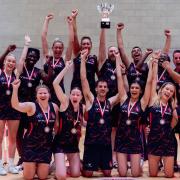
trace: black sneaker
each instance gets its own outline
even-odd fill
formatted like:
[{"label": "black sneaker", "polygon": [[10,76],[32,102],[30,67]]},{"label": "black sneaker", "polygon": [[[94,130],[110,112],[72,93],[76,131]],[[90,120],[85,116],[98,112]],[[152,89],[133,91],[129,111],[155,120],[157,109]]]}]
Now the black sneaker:
[{"label": "black sneaker", "polygon": [[178,172],[179,170],[178,164],[174,164],[174,172]]}]

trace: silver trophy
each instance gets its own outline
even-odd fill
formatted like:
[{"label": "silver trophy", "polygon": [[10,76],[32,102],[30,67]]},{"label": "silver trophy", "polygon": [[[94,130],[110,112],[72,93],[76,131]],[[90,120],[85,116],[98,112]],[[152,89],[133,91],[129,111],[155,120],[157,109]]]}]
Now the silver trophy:
[{"label": "silver trophy", "polygon": [[114,7],[114,6],[113,4],[103,3],[99,4],[101,5],[97,5],[97,10],[98,10],[102,17],[101,22],[101,28],[110,28],[110,21],[109,14],[113,11]]}]

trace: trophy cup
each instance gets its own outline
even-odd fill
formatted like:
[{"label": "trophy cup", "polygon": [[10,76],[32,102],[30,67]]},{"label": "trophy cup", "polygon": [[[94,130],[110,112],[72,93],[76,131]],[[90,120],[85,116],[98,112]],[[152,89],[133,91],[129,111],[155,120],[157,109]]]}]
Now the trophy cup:
[{"label": "trophy cup", "polygon": [[114,6],[113,4],[103,3],[99,4],[101,5],[97,5],[97,10],[98,10],[102,17],[101,22],[101,28],[110,28],[110,21],[109,14],[113,11],[114,7]]}]

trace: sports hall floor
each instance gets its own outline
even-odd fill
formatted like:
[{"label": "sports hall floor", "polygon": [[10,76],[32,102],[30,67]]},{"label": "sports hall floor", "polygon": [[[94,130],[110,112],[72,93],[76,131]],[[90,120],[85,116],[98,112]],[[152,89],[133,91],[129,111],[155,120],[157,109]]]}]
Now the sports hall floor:
[{"label": "sports hall floor", "polygon": [[[112,174],[113,177],[109,178],[103,178],[101,173],[99,172],[95,172],[93,178],[86,178],[82,177],[76,178],[66,178],[69,180],[83,180],[81,179],[96,180],[94,179],[103,180],[107,179],[110,180],[131,180],[136,179],[143,180],[141,179],[150,180],[155,180],[155,179],[159,180],[168,179],[163,177],[164,174],[163,171],[159,172],[159,176],[156,178],[152,178],[148,177],[148,167],[147,162],[145,162],[143,168],[143,176],[138,178],[126,177],[128,178],[122,178],[118,177],[118,174],[116,169],[113,169]],[[0,180],[23,180],[22,172],[21,171],[19,175],[15,175],[9,174],[6,176],[0,176]],[[176,180],[180,180],[180,170],[179,173],[175,173],[175,177],[170,179]],[[83,147],[83,143],[84,139],[82,137],[81,139],[80,146],[81,152],[81,156],[82,158]],[[178,164],[180,164],[180,142],[177,143],[179,143],[178,146]],[[53,175],[49,175],[48,180],[54,180],[54,175],[52,174]],[[17,154],[16,156],[16,161],[14,162],[17,162],[18,158]],[[128,174],[130,175],[130,170],[128,170]],[[83,132],[82,134],[84,134]],[[35,179],[37,179],[36,177]]]}]

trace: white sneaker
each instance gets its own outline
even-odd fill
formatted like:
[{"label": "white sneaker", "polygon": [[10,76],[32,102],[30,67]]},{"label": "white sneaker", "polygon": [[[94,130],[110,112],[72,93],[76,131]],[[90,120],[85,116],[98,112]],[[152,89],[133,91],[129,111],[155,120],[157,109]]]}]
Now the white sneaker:
[{"label": "white sneaker", "polygon": [[19,174],[19,173],[18,169],[14,166],[9,166],[8,168],[8,172],[12,174]]},{"label": "white sneaker", "polygon": [[7,175],[7,172],[4,167],[0,166],[0,175],[3,176]]}]

